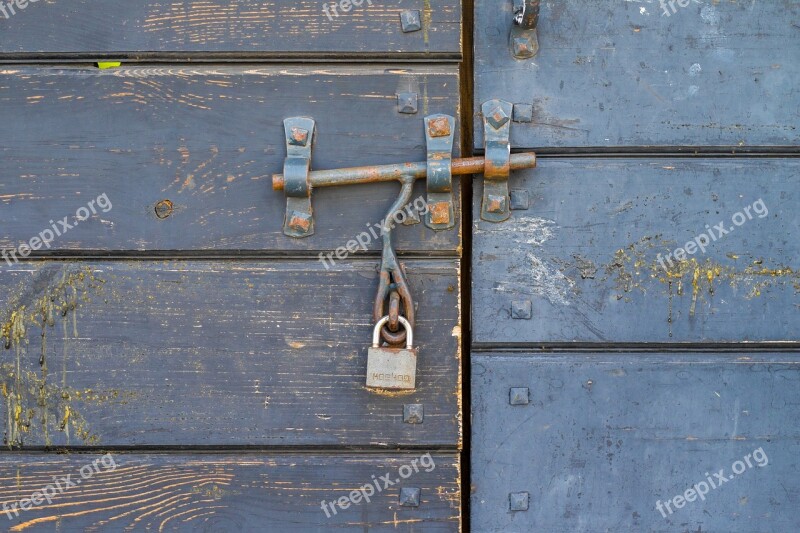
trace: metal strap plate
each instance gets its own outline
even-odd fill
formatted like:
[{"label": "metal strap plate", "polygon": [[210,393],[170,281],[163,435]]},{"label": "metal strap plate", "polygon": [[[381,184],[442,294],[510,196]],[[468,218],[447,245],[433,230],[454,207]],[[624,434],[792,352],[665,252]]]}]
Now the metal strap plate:
[{"label": "metal strap plate", "polygon": [[310,168],[311,152],[315,128],[315,121],[307,117],[292,117],[284,120],[287,154],[284,166],[285,191],[287,199],[287,206],[284,224],[284,234],[294,237],[305,237],[314,234],[313,213],[311,202],[311,189],[308,178]]},{"label": "metal strap plate", "polygon": [[427,145],[427,195],[428,211],[426,215],[426,225],[430,228],[436,230],[445,230],[454,227],[455,221],[452,181],[452,154],[455,126],[455,120],[451,115],[437,114],[425,117],[425,129]]},{"label": "metal strap plate", "polygon": [[511,103],[497,99],[492,99],[482,104],[482,110],[484,125],[484,137],[485,159],[483,198],[481,210],[481,219],[491,222],[501,222],[507,220],[510,216],[510,203],[508,185],[508,178],[510,171],[510,143],[509,139],[513,107]]}]

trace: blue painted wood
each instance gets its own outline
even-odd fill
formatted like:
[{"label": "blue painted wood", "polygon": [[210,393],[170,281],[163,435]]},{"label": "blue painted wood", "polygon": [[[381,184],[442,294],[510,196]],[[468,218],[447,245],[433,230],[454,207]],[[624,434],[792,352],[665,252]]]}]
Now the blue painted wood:
[{"label": "blue painted wood", "polygon": [[[461,51],[461,3],[456,1],[420,3],[413,0],[356,0],[351,2],[298,0],[253,0],[189,2],[173,3],[155,0],[131,2],[126,0],[73,0],[68,4],[61,2],[38,2],[24,1],[0,11],[0,58],[36,58],[49,57],[98,59],[97,55],[134,60],[169,57],[177,60],[217,58],[223,60],[277,58],[307,61],[313,58],[383,59],[389,56],[433,56],[459,58]],[[403,33],[400,15],[405,10],[421,10],[420,31]]]},{"label": "blue painted wood", "polygon": [[[413,532],[459,532],[459,515],[452,507],[459,497],[458,456],[417,450],[409,453],[391,453],[382,457],[374,454],[274,453],[230,454],[151,454],[114,452],[103,456],[92,454],[4,454],[0,455],[0,475],[5,481],[0,491],[8,513],[0,509],[0,517],[9,531],[44,532],[122,531],[241,532],[409,531],[405,524],[413,524]],[[45,501],[21,511],[18,503],[53,483],[53,475],[60,481],[68,475],[74,487],[65,482],[46,490],[53,503]],[[400,489],[419,489],[419,506],[400,506]],[[366,497],[351,496],[352,491],[362,488]],[[381,490],[368,488],[377,481]],[[330,505],[341,500],[346,507]]]},{"label": "blue painted wood", "polygon": [[[461,441],[459,349],[458,266],[454,260],[405,261],[410,287],[418,306],[414,341],[419,350],[416,390],[403,393],[366,389],[367,350],[372,336],[372,304],[377,284],[377,264],[373,261],[344,261],[327,270],[319,261],[267,261],[233,260],[145,261],[32,261],[0,269],[0,410],[5,444],[21,446],[329,446],[437,446],[455,449]],[[424,420],[418,425],[403,421],[404,404],[423,404]]]},{"label": "blue painted wood", "polygon": [[[272,190],[271,175],[282,171],[286,150],[282,121],[288,116],[313,116],[318,124],[311,168],[325,169],[426,160],[423,117],[427,113],[458,114],[458,75],[455,66],[418,66],[392,71],[367,65],[325,70],[308,67],[127,67],[102,71],[90,68],[17,67],[0,71],[0,132],[5,140],[0,148],[0,205],[4,214],[0,228],[0,248],[14,248],[50,226],[49,221],[69,216],[104,193],[114,208],[97,214],[52,242],[50,250],[183,251],[197,250],[274,252],[333,251],[383,219],[399,189],[396,182],[324,189],[313,192],[316,234],[306,239],[289,239],[282,233],[286,202],[284,192]],[[457,229],[435,233],[423,224],[398,227],[395,244],[401,251],[456,251],[461,240]],[[420,94],[418,114],[398,114],[396,92],[409,89]],[[154,205],[168,199],[175,207],[169,218],[157,218]],[[419,183],[413,199],[424,197],[425,183]],[[369,239],[368,249],[380,251],[380,240]]]},{"label": "blue painted wood", "polygon": [[[475,196],[473,238],[473,342],[478,346],[554,343],[719,343],[799,341],[800,324],[800,286],[799,243],[800,159],[541,159],[538,169],[513,173],[509,187],[529,196],[530,209],[512,211],[511,220],[498,224],[479,221],[480,181]],[[531,315],[519,314],[512,316],[512,305],[530,303]],[[678,247],[694,253],[675,256]],[[713,228],[722,222],[725,235]],[[706,242],[704,253],[696,244]]]},{"label": "blue painted wood", "polygon": [[[800,494],[800,426],[795,412],[800,404],[800,361],[796,354],[626,354],[606,353],[545,355],[488,353],[472,357],[472,470],[471,527],[474,532],[596,532],[601,531],[696,532],[786,532],[800,529],[796,500]],[[509,388],[529,387],[528,405],[509,405]],[[510,511],[509,494],[528,492],[528,511]],[[728,480],[715,488],[698,485],[719,472]],[[703,501],[685,491],[696,485],[706,493]],[[683,494],[695,501],[671,503],[668,509],[663,503]]]},{"label": "blue painted wood", "polygon": [[800,141],[800,94],[795,81],[800,78],[800,33],[797,28],[800,17],[800,3],[794,0],[774,0],[758,2],[683,2],[689,6],[680,8],[677,2],[620,2],[611,4],[606,0],[543,0],[538,29],[540,50],[533,59],[514,60],[508,42],[512,18],[512,2],[475,1],[475,148],[482,148],[480,103],[493,98],[533,105],[532,122],[514,124],[511,137],[513,147],[540,147],[554,150],[581,147],[636,147],[637,151],[666,146],[683,146],[690,152],[702,146],[723,146],[741,149],[757,146],[778,147],[796,151]]}]

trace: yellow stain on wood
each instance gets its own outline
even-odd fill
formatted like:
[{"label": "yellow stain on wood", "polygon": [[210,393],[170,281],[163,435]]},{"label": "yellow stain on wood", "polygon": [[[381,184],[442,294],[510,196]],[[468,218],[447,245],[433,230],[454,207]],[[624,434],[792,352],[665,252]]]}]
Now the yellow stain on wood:
[{"label": "yellow stain on wood", "polygon": [[[88,267],[78,268],[66,263],[58,272],[47,266],[32,273],[35,278],[32,282],[26,279],[8,299],[8,308],[0,314],[8,317],[0,326],[0,337],[5,348],[14,350],[15,360],[0,364],[0,392],[5,400],[6,413],[4,443],[11,447],[23,445],[23,434],[29,434],[36,430],[41,432],[41,438],[46,447],[51,445],[51,431],[63,431],[69,444],[71,429],[84,444],[97,444],[98,436],[92,433],[87,422],[72,402],[101,403],[118,400],[120,391],[77,390],[66,385],[67,345],[70,333],[66,323],[71,322],[72,337],[77,337],[77,318],[79,306],[90,303],[89,293],[99,293],[104,282],[96,277]],[[60,383],[49,381],[47,337],[59,318],[63,322],[64,366]],[[39,370],[33,368],[27,352],[30,342],[28,334],[32,327],[40,330],[41,350],[38,356]],[[32,424],[37,415],[41,423]],[[38,287],[32,296],[30,287]]]},{"label": "yellow stain on wood", "polygon": [[637,291],[645,294],[649,288],[647,280],[655,280],[666,285],[669,299],[669,322],[672,323],[672,296],[680,297],[684,295],[684,287],[691,287],[691,303],[689,315],[694,317],[699,302],[714,295],[716,288],[722,284],[726,284],[735,289],[743,288],[747,299],[759,297],[765,288],[782,284],[790,283],[796,291],[800,292],[800,272],[787,266],[765,267],[761,259],[753,261],[751,265],[743,268],[734,264],[741,257],[733,252],[726,255],[735,262],[730,265],[724,265],[711,259],[699,260],[695,258],[681,260],[670,258],[669,261],[652,259],[654,249],[663,245],[667,250],[663,255],[669,254],[669,242],[661,241],[657,237],[646,237],[615,252],[613,260],[605,265],[606,279],[614,280],[618,299],[630,300],[628,294]]}]

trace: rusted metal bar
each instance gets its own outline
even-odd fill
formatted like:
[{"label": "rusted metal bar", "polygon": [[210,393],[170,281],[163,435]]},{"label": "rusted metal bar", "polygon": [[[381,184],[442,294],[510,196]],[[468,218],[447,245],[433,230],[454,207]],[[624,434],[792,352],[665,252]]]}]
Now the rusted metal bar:
[{"label": "rusted metal bar", "polygon": [[[379,182],[398,181],[408,176],[418,179],[427,178],[427,162],[407,163],[311,171],[308,178],[311,188],[331,186],[363,184]],[[485,167],[485,159],[481,157],[452,159],[452,175],[482,174]],[[536,164],[536,154],[531,152],[511,154],[510,169],[515,170],[534,168]],[[284,189],[284,179],[283,174],[274,174],[272,178],[273,190],[280,191]]]}]

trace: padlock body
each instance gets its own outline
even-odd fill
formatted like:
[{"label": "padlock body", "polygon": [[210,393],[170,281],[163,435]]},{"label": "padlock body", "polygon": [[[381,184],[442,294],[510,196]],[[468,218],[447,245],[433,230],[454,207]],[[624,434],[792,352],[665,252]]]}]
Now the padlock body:
[{"label": "padlock body", "polygon": [[406,348],[372,347],[368,349],[367,374],[366,387],[393,390],[415,390],[417,356],[418,352],[416,348]]}]

